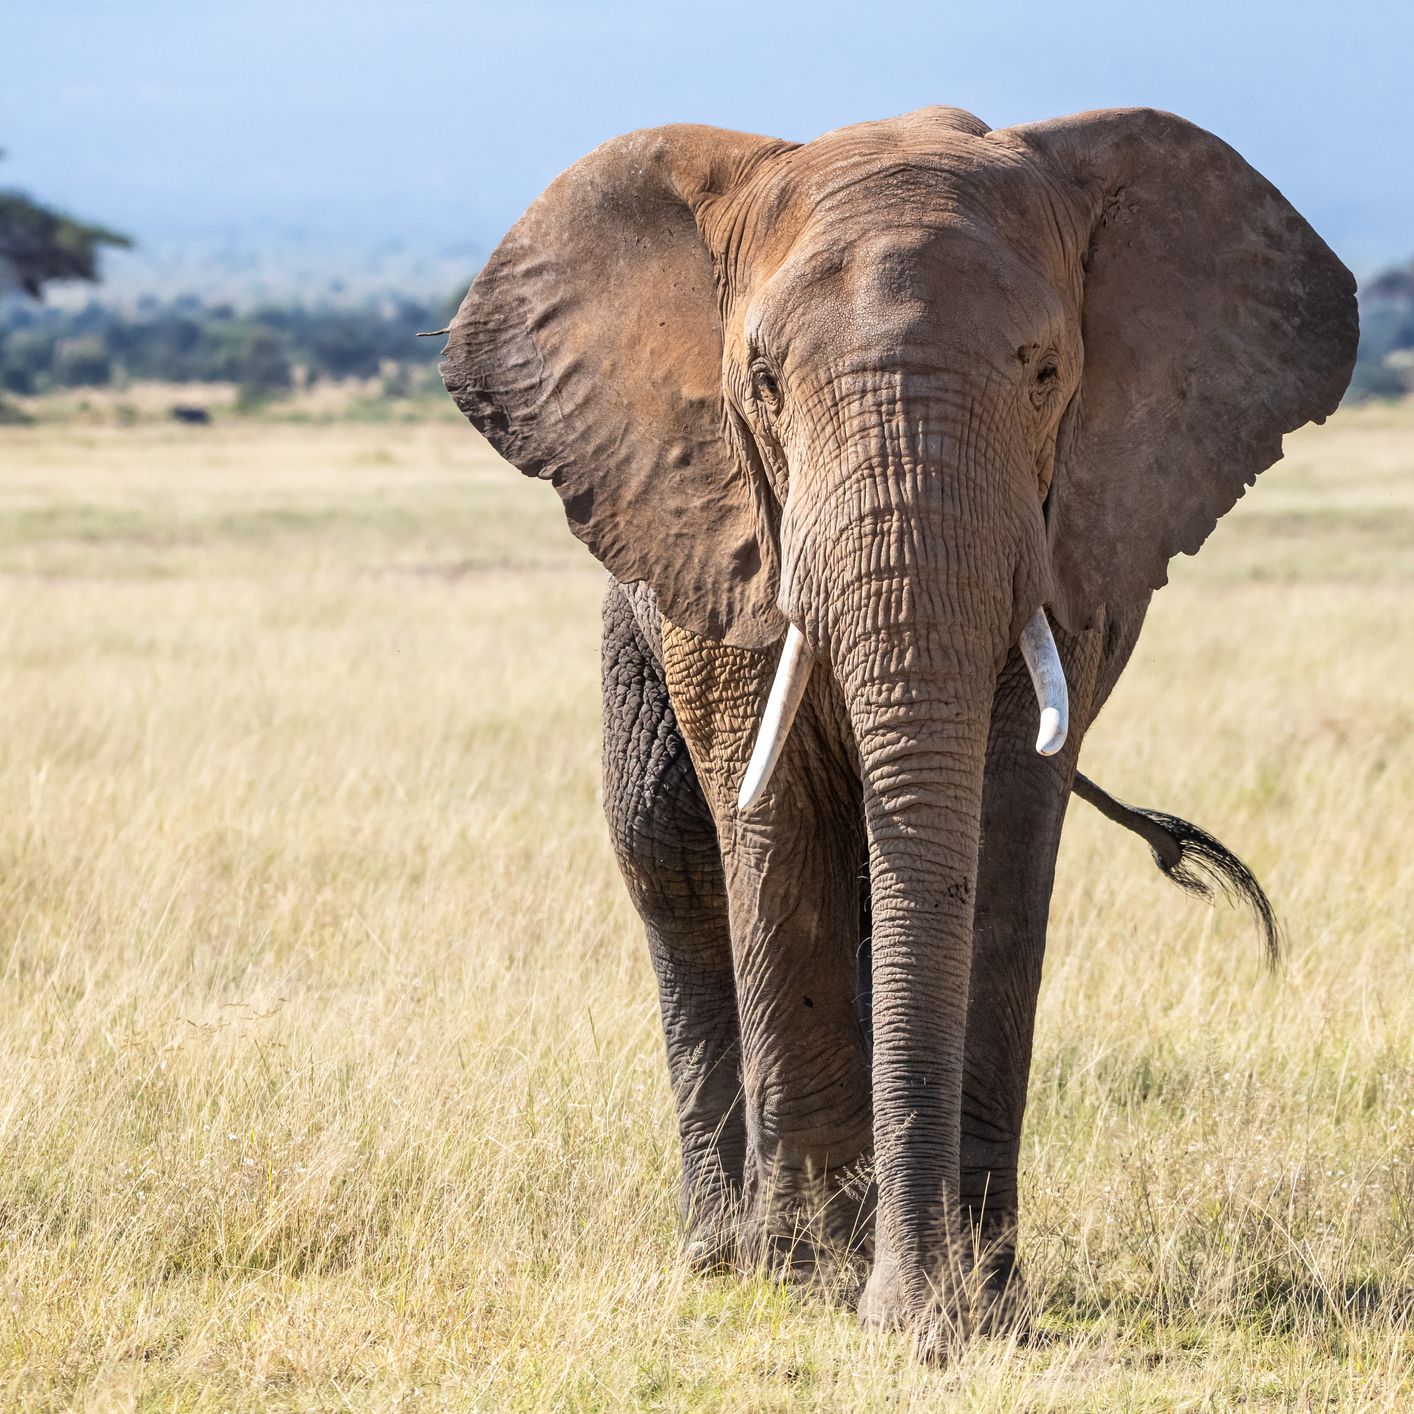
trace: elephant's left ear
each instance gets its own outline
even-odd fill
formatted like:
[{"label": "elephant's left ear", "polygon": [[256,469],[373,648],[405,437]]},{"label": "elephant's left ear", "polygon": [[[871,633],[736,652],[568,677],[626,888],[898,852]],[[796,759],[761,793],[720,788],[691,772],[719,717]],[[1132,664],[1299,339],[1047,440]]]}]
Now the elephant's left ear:
[{"label": "elephant's left ear", "polygon": [[1348,383],[1356,353],[1358,322],[1353,276],[1282,194],[1217,137],[1169,113],[1133,108],[1089,113],[1008,130],[1001,138],[1027,147],[1053,179],[1075,218],[1082,269],[1084,366],[1078,391],[1060,429],[1048,516],[1057,617],[1073,631],[1093,623],[1100,605],[1138,600],[1167,581],[1166,564],[1177,552],[1194,553],[1255,477],[1282,456],[1282,434],[1334,412]]}]

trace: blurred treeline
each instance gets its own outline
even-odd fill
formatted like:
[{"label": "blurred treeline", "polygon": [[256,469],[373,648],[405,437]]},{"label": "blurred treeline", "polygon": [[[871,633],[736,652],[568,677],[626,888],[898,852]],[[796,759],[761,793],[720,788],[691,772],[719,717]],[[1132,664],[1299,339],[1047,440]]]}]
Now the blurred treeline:
[{"label": "blurred treeline", "polygon": [[456,305],[393,297],[358,307],[283,305],[241,311],[231,305],[184,297],[169,301],[144,300],[133,310],[122,310],[94,301],[78,308],[58,308],[18,299],[0,301],[0,392],[28,395],[75,387],[100,387],[149,380],[173,383],[232,383],[244,403],[257,403],[322,380],[381,378],[389,393],[414,391],[435,363],[441,339],[416,340],[417,332],[443,328]]},{"label": "blurred treeline", "polygon": [[1361,333],[1359,358],[1348,397],[1352,401],[1373,398],[1395,398],[1414,393],[1414,260],[1389,270],[1362,285],[1360,292]]},{"label": "blurred treeline", "polygon": [[[244,310],[187,296],[168,301],[147,299],[128,310],[94,300],[80,307],[55,307],[19,297],[0,299],[0,394],[30,395],[71,388],[117,386],[139,381],[234,384],[241,404],[254,405],[324,380],[381,379],[382,391],[398,397],[438,385],[433,372],[441,339],[416,340],[417,332],[442,329],[455,309],[456,298],[441,302],[396,296],[358,305],[271,305]],[[1414,395],[1414,265],[1412,261],[1365,282],[1360,293],[1362,331],[1359,357],[1347,402]]]}]

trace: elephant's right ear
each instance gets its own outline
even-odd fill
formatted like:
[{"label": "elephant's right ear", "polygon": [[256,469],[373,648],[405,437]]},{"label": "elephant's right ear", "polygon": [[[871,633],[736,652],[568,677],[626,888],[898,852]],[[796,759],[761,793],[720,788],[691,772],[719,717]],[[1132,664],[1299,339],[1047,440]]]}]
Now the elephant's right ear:
[{"label": "elephant's right ear", "polygon": [[555,179],[502,241],[471,286],[450,328],[441,371],[450,394],[498,452],[525,474],[551,481],[560,494],[570,528],[621,583],[647,581],[671,621],[705,636],[743,646],[763,646],[780,636],[775,546],[749,479],[738,466],[724,434],[721,316],[711,257],[694,215],[785,143],[689,124],[637,132],[603,145]]}]

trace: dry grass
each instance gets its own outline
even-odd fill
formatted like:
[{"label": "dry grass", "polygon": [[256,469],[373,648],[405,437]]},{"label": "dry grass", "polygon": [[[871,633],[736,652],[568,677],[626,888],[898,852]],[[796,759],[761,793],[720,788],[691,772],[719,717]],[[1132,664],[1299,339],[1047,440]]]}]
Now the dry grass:
[{"label": "dry grass", "polygon": [[766,1285],[687,1277],[675,1260],[675,1153],[648,961],[613,869],[597,805],[597,570],[564,530],[552,495],[503,471],[461,426],[51,426],[0,430],[0,1074],[0,1398],[30,1408],[900,1409],[1391,1408],[1414,1402],[1414,865],[1414,619],[1414,411],[1352,413],[1294,440],[1289,457],[1160,598],[1136,660],[1086,750],[1087,770],[1120,795],[1192,815],[1249,857],[1287,919],[1292,955],[1284,977],[1265,978],[1245,919],[1191,902],[1158,879],[1137,843],[1077,805],[1064,847],[1032,1088],[1023,1240],[1048,1339],[1028,1350],[983,1342],[942,1373],[915,1367],[901,1343]]}]

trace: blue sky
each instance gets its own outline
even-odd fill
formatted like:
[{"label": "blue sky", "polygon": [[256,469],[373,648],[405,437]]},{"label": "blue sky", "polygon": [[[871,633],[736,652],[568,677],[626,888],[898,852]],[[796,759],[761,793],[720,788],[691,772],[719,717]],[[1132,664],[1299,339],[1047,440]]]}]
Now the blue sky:
[{"label": "blue sky", "polygon": [[1360,0],[1342,4],[1067,0],[1063,3],[838,3],[834,1],[572,4],[559,0],[380,0],[0,0],[0,185],[16,185],[152,242],[221,235],[251,244],[301,233],[349,250],[394,241],[417,247],[486,249],[554,173],[606,137],[640,126],[684,119],[802,138],[844,123],[942,101],[971,109],[995,127],[1090,107],[1143,103],[1172,109],[1218,132],[1278,184],[1358,272],[1414,255],[1414,2]]}]

